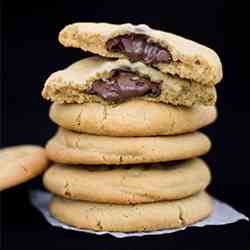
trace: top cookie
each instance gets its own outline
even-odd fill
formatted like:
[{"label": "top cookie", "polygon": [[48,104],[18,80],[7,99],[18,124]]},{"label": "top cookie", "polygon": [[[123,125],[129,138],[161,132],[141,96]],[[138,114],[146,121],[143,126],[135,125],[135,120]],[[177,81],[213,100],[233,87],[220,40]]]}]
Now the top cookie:
[{"label": "top cookie", "polygon": [[5,148],[0,150],[0,163],[1,167],[0,172],[0,191],[6,189],[24,182],[38,175],[44,171],[48,166],[49,162],[44,149],[42,147],[33,145],[19,145],[21,146],[16,146]]},{"label": "top cookie", "polygon": [[107,57],[120,58],[128,58],[131,62],[140,61],[146,64],[150,64],[157,68],[161,71],[168,74],[177,75],[182,78],[193,80],[206,85],[214,85],[220,81],[223,75],[221,62],[217,54],[212,50],[198,43],[170,33],[152,29],[144,24],[139,25],[125,24],[118,25],[106,23],[75,23],[65,27],[59,34],[59,40],[65,47],[71,47],[80,48],[85,51],[89,51],[96,54]]}]

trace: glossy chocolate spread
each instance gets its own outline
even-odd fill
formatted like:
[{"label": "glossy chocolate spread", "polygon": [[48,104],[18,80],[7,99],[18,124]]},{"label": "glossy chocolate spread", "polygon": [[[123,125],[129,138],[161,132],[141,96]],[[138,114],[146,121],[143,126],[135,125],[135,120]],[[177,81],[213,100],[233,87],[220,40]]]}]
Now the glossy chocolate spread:
[{"label": "glossy chocolate spread", "polygon": [[172,57],[168,49],[164,48],[157,44],[148,41],[148,37],[144,35],[132,34],[128,34],[130,35],[125,35],[116,37],[109,40],[106,43],[107,50],[113,52],[117,52],[125,54],[129,59],[129,60],[133,62],[137,61],[141,61],[147,64],[169,63],[172,61]]},{"label": "glossy chocolate spread", "polygon": [[138,97],[146,95],[153,97],[157,97],[161,92],[160,83],[152,82],[148,78],[142,77],[135,73],[130,71],[124,70],[118,70],[112,71],[113,75],[107,79],[102,79],[94,81],[90,87],[86,92],[87,94],[96,95],[107,101],[112,102],[121,102],[129,99],[133,97]]}]

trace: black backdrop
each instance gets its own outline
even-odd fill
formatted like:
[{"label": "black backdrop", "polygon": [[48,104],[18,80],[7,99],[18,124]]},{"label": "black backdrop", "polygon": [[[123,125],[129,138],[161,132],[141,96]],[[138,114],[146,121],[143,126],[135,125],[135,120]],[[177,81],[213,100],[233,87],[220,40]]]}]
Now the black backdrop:
[{"label": "black backdrop", "polygon": [[[232,6],[229,18],[229,38],[227,42],[227,61],[225,51],[225,10],[224,1],[87,1],[15,1],[5,0],[3,4],[2,47],[3,57],[2,80],[2,117],[1,121],[2,129],[2,142],[3,146],[26,143],[43,144],[52,136],[56,128],[48,118],[48,111],[49,103],[41,98],[40,93],[44,82],[50,73],[64,67],[86,55],[78,49],[64,48],[57,41],[58,32],[67,24],[77,21],[102,21],[118,23],[128,22],[137,23],[146,23],[155,28],[171,31],[204,44],[216,50],[220,56],[224,65],[225,78],[218,86],[218,103],[219,117],[217,122],[204,130],[210,136],[213,143],[213,147],[210,153],[204,157],[211,166],[213,181],[209,189],[213,195],[228,202],[242,212],[250,216],[249,201],[249,172],[248,155],[250,138],[248,133],[250,108],[248,104],[250,91],[247,75],[247,63],[245,59],[245,36],[242,31],[247,24],[243,12],[244,7]],[[28,200],[28,190],[34,187],[41,187],[40,177],[36,179],[2,193],[2,216],[3,246],[7,249],[13,249],[17,247],[29,249],[49,247],[59,249],[89,248],[120,249],[135,249],[141,247],[152,249],[164,248],[171,249],[201,249],[226,244],[234,248],[240,243],[243,250],[250,236],[249,225],[245,222],[219,227],[209,227],[202,229],[193,229],[169,235],[118,240],[108,236],[99,237],[80,233],[66,231],[49,226],[35,209],[30,206]]]}]

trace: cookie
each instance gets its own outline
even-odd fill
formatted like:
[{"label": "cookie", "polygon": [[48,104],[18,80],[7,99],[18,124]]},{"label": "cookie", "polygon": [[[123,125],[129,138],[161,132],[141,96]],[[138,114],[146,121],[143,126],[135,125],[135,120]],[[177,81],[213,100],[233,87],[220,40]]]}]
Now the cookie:
[{"label": "cookie", "polygon": [[99,57],[91,57],[76,62],[65,69],[53,73],[46,81],[41,95],[46,99],[63,103],[90,103],[92,102],[106,104],[122,103],[128,100],[132,100],[136,99],[154,102],[160,102],[168,104],[188,106],[189,107],[195,104],[214,105],[216,101],[216,90],[214,86],[206,86],[190,80],[182,79],[169,75],[163,73],[155,69],[140,62],[133,63],[125,59],[112,60]]},{"label": "cookie", "polygon": [[217,54],[212,50],[207,47],[185,38],[166,32],[152,29],[146,25],[139,25],[125,24],[117,25],[106,23],[75,23],[65,27],[59,34],[59,40],[64,46],[69,47],[81,48],[82,50],[91,52],[105,57],[122,58],[127,58],[132,61],[139,61],[154,66],[164,73],[175,75],[185,79],[189,79],[207,85],[214,85],[220,81],[223,75],[221,62]]},{"label": "cookie", "polygon": [[0,150],[0,163],[1,167],[0,172],[0,191],[17,185],[21,183],[25,182],[42,173],[46,169],[48,165],[48,160],[45,151],[42,147],[33,145],[22,145],[18,146],[15,146],[4,148]]},{"label": "cookie", "polygon": [[[163,163],[159,164],[154,164],[117,167],[109,166],[100,166],[96,167],[83,165],[81,166],[75,166],[56,164],[52,165],[45,173],[43,177],[44,186],[51,192],[57,195],[70,199],[79,200],[102,203],[123,204],[130,204],[147,203],[168,200],[174,200],[184,198],[192,195],[206,188],[210,182],[211,176],[210,172],[205,162],[200,159],[193,159],[185,161]],[[101,192],[96,191],[101,189]]]},{"label": "cookie", "polygon": [[52,139],[49,140],[46,147],[48,157],[52,160],[59,163],[74,164],[105,164],[109,165],[112,164],[119,165],[126,164],[147,163],[162,162],[192,158],[207,153],[211,145],[209,138],[200,132],[196,132],[188,134],[173,136],[141,137],[117,137],[99,136],[86,134],[82,134],[74,132],[61,128]]},{"label": "cookie", "polygon": [[64,223],[78,228],[99,231],[133,232],[138,231],[149,231],[184,227],[209,216],[212,212],[213,205],[210,196],[204,192],[199,193],[190,197],[175,201],[167,201],[143,204],[131,205],[121,205],[113,204],[95,203],[79,201],[68,200],[64,198],[55,197],[49,205],[49,211],[55,218]]},{"label": "cookie", "polygon": [[180,107],[176,107],[169,105],[138,100],[134,100],[123,103],[119,105],[105,105],[96,103],[76,104],[65,104],[53,103],[51,106],[49,115],[53,122],[64,128],[77,132],[100,135],[113,136],[145,136],[168,135],[172,135],[181,134],[194,131],[211,123],[217,118],[217,112],[215,106],[194,106],[190,108]]}]

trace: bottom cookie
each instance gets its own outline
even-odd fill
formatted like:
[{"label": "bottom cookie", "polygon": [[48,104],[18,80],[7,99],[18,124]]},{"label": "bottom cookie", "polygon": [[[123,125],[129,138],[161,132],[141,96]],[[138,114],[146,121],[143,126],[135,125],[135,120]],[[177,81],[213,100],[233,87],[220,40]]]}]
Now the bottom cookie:
[{"label": "bottom cookie", "polygon": [[210,215],[212,211],[212,201],[209,195],[204,191],[192,196],[184,199],[173,201],[160,202],[136,205],[122,205],[106,204],[77,201],[68,200],[63,198],[54,197],[50,203],[49,208],[50,213],[58,220],[64,223],[78,228],[99,231],[131,232],[140,231],[150,231],[183,227],[187,225],[192,224]]}]

